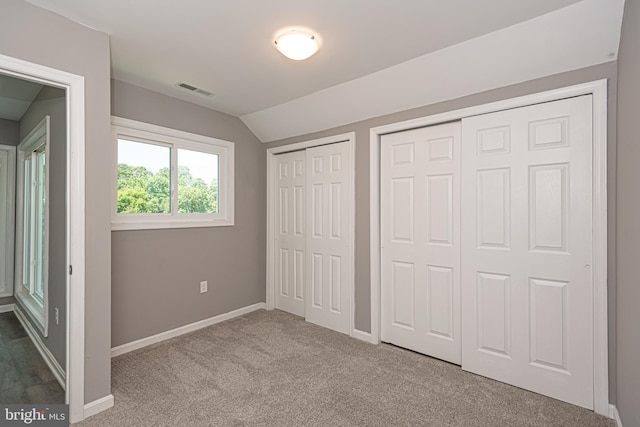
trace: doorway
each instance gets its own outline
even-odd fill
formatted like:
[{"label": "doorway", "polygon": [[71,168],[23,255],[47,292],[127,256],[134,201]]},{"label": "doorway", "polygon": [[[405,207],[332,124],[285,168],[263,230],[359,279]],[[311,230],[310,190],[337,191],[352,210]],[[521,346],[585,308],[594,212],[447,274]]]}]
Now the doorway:
[{"label": "doorway", "polygon": [[11,170],[5,165],[2,193],[10,195],[11,202],[6,205],[11,215],[4,215],[2,245],[5,249],[1,272],[11,286],[5,286],[5,298],[11,302],[13,313],[3,315],[3,336],[12,338],[1,343],[12,361],[4,368],[14,380],[4,384],[2,392],[3,403],[64,403],[66,383],[66,272],[65,264],[66,232],[66,183],[66,95],[63,89],[0,73],[0,123],[3,142],[12,147]]},{"label": "doorway", "polygon": [[[84,419],[84,224],[84,79],[79,76],[6,56],[0,54],[0,74],[18,80],[41,86],[37,93],[44,87],[52,88],[44,92],[41,101],[45,104],[52,102],[59,97],[52,94],[64,94],[58,109],[65,114],[59,125],[64,132],[61,143],[65,152],[55,160],[51,158],[51,165],[62,164],[51,174],[51,181],[57,178],[62,190],[61,197],[51,199],[51,206],[55,199],[58,204],[56,218],[64,225],[60,228],[57,241],[63,242],[56,249],[60,257],[55,266],[62,281],[63,296],[55,304],[59,311],[50,310],[47,317],[51,323],[57,323],[57,328],[63,338],[62,347],[50,352],[59,354],[56,359],[64,376],[64,401],[70,405],[70,422],[76,422]],[[3,299],[2,304],[18,311],[24,308],[15,299],[12,304]],[[40,334],[49,336],[49,331],[45,335],[36,324],[32,340],[36,342]],[[27,330],[31,324],[29,314],[24,314]],[[46,160],[41,157],[41,164],[46,164]],[[48,213],[53,214],[53,206]],[[14,270],[14,284],[16,275]]]}]

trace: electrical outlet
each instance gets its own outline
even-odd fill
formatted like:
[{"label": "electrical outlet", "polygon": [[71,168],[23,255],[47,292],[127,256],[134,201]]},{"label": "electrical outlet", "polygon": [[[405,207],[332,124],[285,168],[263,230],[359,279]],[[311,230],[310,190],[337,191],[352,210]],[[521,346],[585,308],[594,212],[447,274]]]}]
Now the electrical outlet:
[{"label": "electrical outlet", "polygon": [[56,306],[54,309],[55,321],[56,325],[59,325],[59,310]]},{"label": "electrical outlet", "polygon": [[204,293],[208,291],[208,282],[206,281],[201,281],[200,284],[200,293]]}]

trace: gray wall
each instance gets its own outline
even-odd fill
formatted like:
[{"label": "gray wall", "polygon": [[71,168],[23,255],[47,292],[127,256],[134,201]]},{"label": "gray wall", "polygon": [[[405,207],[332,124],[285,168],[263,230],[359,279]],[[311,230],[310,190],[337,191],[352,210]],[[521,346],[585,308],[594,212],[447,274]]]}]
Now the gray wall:
[{"label": "gray wall", "polygon": [[85,344],[85,402],[90,402],[110,394],[110,267],[111,261],[109,204],[110,176],[109,160],[111,155],[109,140],[110,130],[109,114],[110,110],[110,57],[108,36],[20,0],[2,0],[2,12],[0,16],[0,54],[24,60],[83,76],[85,85],[86,209],[86,270],[85,285],[86,297]]},{"label": "gray wall", "polygon": [[[41,91],[27,110],[20,121],[20,142],[41,122],[45,116],[50,115],[50,156],[47,160],[49,164],[49,243],[48,253],[49,261],[48,286],[49,310],[48,323],[48,337],[44,337],[37,326],[31,319],[26,308],[17,299],[16,301],[46,345],[62,368],[65,369],[66,357],[66,264],[65,256],[66,240],[66,137],[66,113],[65,90],[45,86]],[[54,310],[57,306],[59,310],[59,324],[56,326]]]},{"label": "gray wall", "polygon": [[[11,120],[4,119],[0,119],[0,145],[18,146],[19,141],[19,122]],[[5,297],[0,299],[0,306],[8,304],[14,304],[15,302],[14,297]]]},{"label": "gray wall", "polygon": [[19,123],[20,122],[6,119],[0,119],[0,145],[18,146],[19,141]]},{"label": "gray wall", "polygon": [[[235,142],[235,226],[224,227],[160,230],[122,231],[112,232],[112,346],[116,346],[259,302],[265,301],[265,259],[266,153],[263,146],[238,118],[211,110],[119,81],[112,81],[112,115]],[[209,286],[209,293],[199,294],[199,283],[207,279]]]},{"label": "gray wall", "polygon": [[355,302],[355,325],[357,329],[370,332],[370,268],[369,253],[370,249],[369,228],[370,205],[369,190],[369,128],[482,104],[605,78],[609,79],[608,124],[609,122],[608,147],[609,157],[608,161],[609,175],[608,191],[609,229],[609,279],[609,301],[610,373],[610,397],[614,402],[616,389],[615,380],[615,301],[616,295],[615,276],[615,211],[616,189],[615,185],[616,121],[616,97],[617,65],[614,61],[605,64],[543,78],[457,99],[363,121],[315,133],[290,138],[265,144],[267,148],[348,132],[355,131],[356,135],[356,207]]},{"label": "gray wall", "polygon": [[10,297],[6,297],[0,298],[0,306],[4,305],[13,304],[15,303],[15,300],[13,296],[8,296]]},{"label": "gray wall", "polygon": [[640,216],[640,110],[640,0],[627,0],[625,5],[618,65],[619,90],[618,101],[618,192],[617,227],[618,241],[617,260],[618,278],[617,319],[617,361],[618,375],[617,406],[624,426],[640,426],[640,311],[638,307],[640,303],[640,282],[638,274],[638,267],[640,247],[640,226],[638,220]]}]

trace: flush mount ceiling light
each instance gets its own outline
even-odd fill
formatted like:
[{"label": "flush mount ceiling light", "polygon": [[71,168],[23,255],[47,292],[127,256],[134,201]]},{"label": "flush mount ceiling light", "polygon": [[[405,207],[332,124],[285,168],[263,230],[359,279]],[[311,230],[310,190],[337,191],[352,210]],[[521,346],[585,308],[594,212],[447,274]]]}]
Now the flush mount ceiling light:
[{"label": "flush mount ceiling light", "polygon": [[285,56],[294,60],[303,60],[308,58],[317,52],[319,48],[319,43],[317,38],[315,35],[305,31],[292,29],[285,32],[277,36],[274,42],[277,49]]}]

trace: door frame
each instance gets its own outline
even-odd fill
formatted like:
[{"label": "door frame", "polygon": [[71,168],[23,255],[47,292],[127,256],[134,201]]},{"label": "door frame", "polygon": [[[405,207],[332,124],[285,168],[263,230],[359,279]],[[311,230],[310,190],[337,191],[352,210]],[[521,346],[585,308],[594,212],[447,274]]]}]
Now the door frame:
[{"label": "door frame", "polygon": [[607,272],[607,79],[596,81],[480,105],[377,127],[370,128],[370,246],[371,302],[371,343],[380,344],[381,297],[380,228],[380,144],[381,135],[459,120],[467,117],[484,114],[583,95],[593,95],[593,268],[594,358],[594,412],[609,417],[608,347]]},{"label": "door frame", "polygon": [[16,77],[63,89],[66,93],[67,167],[66,174],[66,257],[69,267],[73,266],[73,275],[67,273],[66,282],[66,325],[65,400],[70,406],[70,422],[77,422],[84,419],[85,311],[85,100],[85,90],[84,77],[48,67],[0,54],[0,72]]},{"label": "door frame", "polygon": [[351,153],[351,174],[349,186],[351,192],[353,211],[350,216],[351,222],[351,236],[350,236],[352,277],[348,291],[351,298],[349,306],[350,336],[359,336],[355,328],[355,246],[355,132],[341,134],[297,143],[275,147],[267,149],[267,169],[266,173],[267,185],[267,212],[266,273],[266,310],[275,310],[275,294],[276,290],[275,281],[275,228],[273,223],[275,216],[276,202],[275,197],[277,193],[275,176],[277,155],[289,152],[336,143],[347,142]]}]

